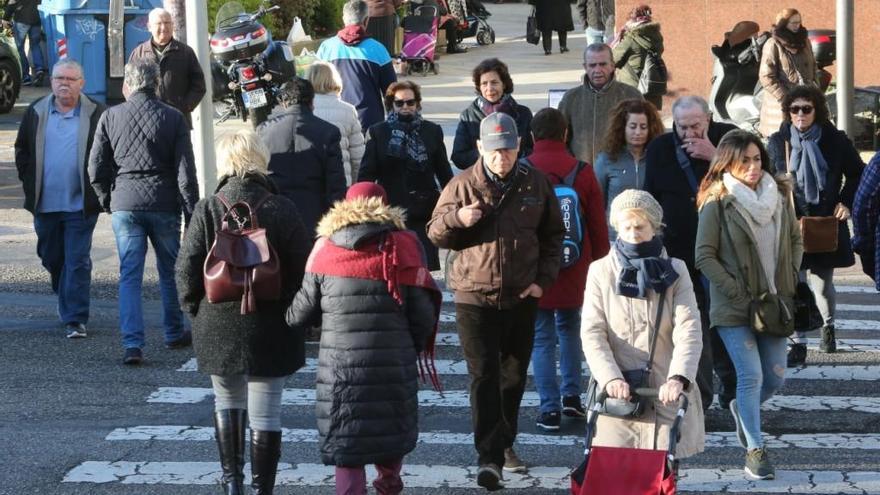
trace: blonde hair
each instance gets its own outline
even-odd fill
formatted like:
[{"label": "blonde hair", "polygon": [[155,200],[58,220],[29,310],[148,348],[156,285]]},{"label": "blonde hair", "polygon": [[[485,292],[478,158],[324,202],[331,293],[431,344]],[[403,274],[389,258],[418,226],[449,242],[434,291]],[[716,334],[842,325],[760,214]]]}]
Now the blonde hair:
[{"label": "blonde hair", "polygon": [[321,61],[315,61],[308,68],[306,77],[312,84],[316,94],[338,94],[342,92],[343,84],[340,74],[333,64]]},{"label": "blonde hair", "polygon": [[267,174],[270,152],[254,131],[249,129],[244,129],[236,131],[225,133],[218,137],[215,142],[217,177],[232,176],[242,177],[249,173]]}]

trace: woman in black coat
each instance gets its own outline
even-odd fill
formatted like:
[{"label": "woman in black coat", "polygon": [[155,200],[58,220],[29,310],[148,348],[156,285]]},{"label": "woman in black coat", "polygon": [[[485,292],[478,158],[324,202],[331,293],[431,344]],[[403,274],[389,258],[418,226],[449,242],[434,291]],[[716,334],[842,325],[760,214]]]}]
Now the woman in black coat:
[{"label": "woman in black coat", "polygon": [[560,53],[565,53],[569,51],[567,47],[567,31],[574,31],[570,2],[567,0],[529,0],[528,3],[535,6],[535,16],[538,30],[541,32],[542,41],[545,55],[551,55],[552,51],[552,32],[556,31],[559,39]]},{"label": "woman in black coat", "polygon": [[402,209],[389,206],[382,186],[369,182],[359,182],[349,189],[345,201],[336,203],[320,222],[318,228],[319,238],[310,257],[303,283],[287,313],[287,320],[293,327],[320,323],[322,329],[318,362],[316,393],[316,411],[322,463],[335,466],[337,493],[365,493],[364,464],[376,464],[380,477],[373,483],[379,493],[400,493],[403,487],[399,474],[404,456],[415,448],[418,435],[418,354],[431,355],[442,296],[423,263],[420,243],[412,232],[405,230]]},{"label": "woman in black coat", "polygon": [[531,110],[527,107],[519,104],[512,97],[514,86],[507,65],[496,58],[483,60],[472,72],[472,79],[478,96],[470,105],[461,112],[453,144],[452,161],[460,169],[465,170],[477,162],[480,157],[476,142],[479,138],[479,129],[481,121],[488,115],[495,112],[505,113],[513,117],[516,122],[520,140],[519,158],[531,155],[533,144],[530,127],[532,116]]},{"label": "woman in black coat", "polygon": [[[243,494],[243,474],[246,418],[250,419],[252,476],[255,493],[272,494],[281,446],[281,395],[285,378],[304,365],[304,334],[302,330],[288,328],[284,312],[301,284],[310,243],[294,203],[280,194],[267,176],[269,152],[252,130],[242,130],[219,138],[216,142],[219,183],[215,194],[197,203],[178,255],[176,267],[177,284],[181,305],[192,317],[193,344],[200,372],[211,375],[215,397],[215,429],[223,473],[222,482],[227,494]],[[281,293],[278,301],[257,300],[257,312],[241,315],[242,301],[211,303],[206,299],[203,267],[227,209],[220,200],[221,195],[231,206],[242,200],[252,207],[259,227],[264,228],[270,244],[276,251],[281,271]],[[235,207],[236,214],[246,218],[247,208]]]},{"label": "woman in black coat", "polygon": [[[816,302],[824,321],[821,333],[820,352],[836,352],[834,320],[835,316],[836,294],[833,282],[833,269],[852,266],[855,262],[847,223],[864,165],[853,144],[844,132],[837,129],[830,121],[825,98],[821,90],[812,86],[796,86],[783,98],[782,107],[784,121],[779,130],[770,137],[768,147],[770,158],[778,173],[792,172],[794,183],[795,208],[798,218],[805,216],[837,217],[838,221],[837,250],[829,253],[815,253],[805,252],[801,266],[801,278],[808,277],[816,298]],[[803,366],[806,355],[806,338],[804,332],[798,332],[795,342],[789,352],[789,367]]]},{"label": "woman in black coat", "polygon": [[389,113],[386,121],[373,125],[369,130],[366,148],[357,176],[360,181],[375,181],[386,190],[390,204],[406,209],[406,227],[416,232],[427,256],[427,264],[430,270],[440,270],[438,250],[427,237],[426,226],[442,189],[451,179],[453,175],[448,161],[441,127],[421,118],[421,93],[418,84],[407,81],[390,84],[385,97],[385,106]]}]

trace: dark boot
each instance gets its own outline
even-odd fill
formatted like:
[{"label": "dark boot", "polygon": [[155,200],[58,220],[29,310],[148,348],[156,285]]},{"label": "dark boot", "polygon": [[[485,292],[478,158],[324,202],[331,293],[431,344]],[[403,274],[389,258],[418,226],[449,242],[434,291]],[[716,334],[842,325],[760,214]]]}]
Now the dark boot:
[{"label": "dark boot", "polygon": [[807,353],[806,344],[792,344],[787,355],[787,368],[793,368],[805,366],[805,361]]},{"label": "dark boot", "polygon": [[261,431],[251,430],[251,458],[253,495],[272,495],[275,483],[276,473],[281,450],[281,431]]},{"label": "dark boot", "polygon": [[214,416],[215,426],[215,436],[218,446],[223,474],[221,481],[226,495],[245,495],[243,482],[244,478],[243,472],[245,451],[245,444],[246,410],[240,409],[227,409],[215,412]]},{"label": "dark boot", "polygon": [[821,330],[821,339],[819,347],[819,351],[826,353],[836,353],[836,342],[835,327],[832,325],[824,325]]}]

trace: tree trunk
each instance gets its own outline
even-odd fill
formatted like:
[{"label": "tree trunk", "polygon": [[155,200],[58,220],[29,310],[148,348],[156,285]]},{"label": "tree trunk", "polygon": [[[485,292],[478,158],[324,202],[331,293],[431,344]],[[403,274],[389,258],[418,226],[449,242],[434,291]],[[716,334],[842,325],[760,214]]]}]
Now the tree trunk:
[{"label": "tree trunk", "polygon": [[163,0],[163,8],[170,13],[174,26],[174,38],[180,42],[186,45],[186,23],[185,0]]}]

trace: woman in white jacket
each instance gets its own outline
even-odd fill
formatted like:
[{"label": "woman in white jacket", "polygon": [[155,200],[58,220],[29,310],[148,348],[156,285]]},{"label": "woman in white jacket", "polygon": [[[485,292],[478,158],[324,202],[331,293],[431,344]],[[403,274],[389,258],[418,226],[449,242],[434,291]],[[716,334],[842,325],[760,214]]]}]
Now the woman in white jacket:
[{"label": "woman in white jacket", "polygon": [[337,126],[341,134],[340,146],[342,153],[347,186],[357,181],[357,173],[365,148],[365,141],[355,107],[339,99],[342,89],[342,80],[336,68],[331,64],[319,61],[314,61],[307,71],[307,78],[313,85],[315,92],[314,107],[313,112],[315,116]]}]

